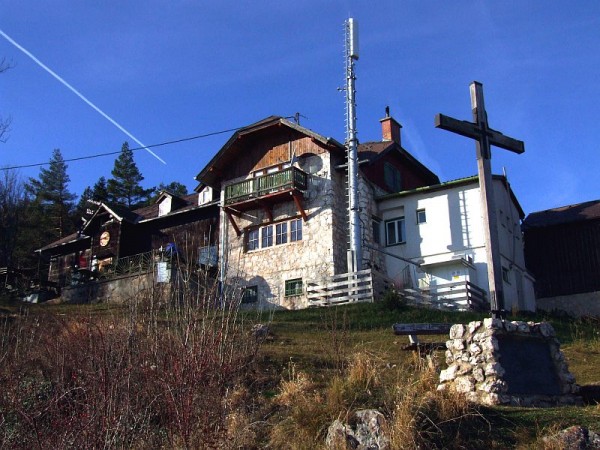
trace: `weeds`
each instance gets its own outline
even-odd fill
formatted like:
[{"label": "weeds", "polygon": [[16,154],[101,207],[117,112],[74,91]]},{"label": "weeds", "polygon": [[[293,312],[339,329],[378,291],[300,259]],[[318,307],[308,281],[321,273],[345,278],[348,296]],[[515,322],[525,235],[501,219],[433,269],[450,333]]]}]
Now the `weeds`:
[{"label": "weeds", "polygon": [[128,312],[106,317],[75,318],[53,314],[41,314],[26,316],[11,324],[5,324],[0,342],[0,379],[3,389],[0,399],[0,446],[14,448],[59,448],[150,447],[206,448],[221,447],[220,443],[228,434],[227,427],[241,420],[227,414],[236,412],[227,401],[227,393],[244,382],[244,376],[251,368],[258,344],[249,336],[237,310],[235,299],[228,299],[228,307],[216,309],[217,291],[200,292],[183,282],[174,300],[160,290],[149,292],[142,298],[132,299],[128,304]]}]

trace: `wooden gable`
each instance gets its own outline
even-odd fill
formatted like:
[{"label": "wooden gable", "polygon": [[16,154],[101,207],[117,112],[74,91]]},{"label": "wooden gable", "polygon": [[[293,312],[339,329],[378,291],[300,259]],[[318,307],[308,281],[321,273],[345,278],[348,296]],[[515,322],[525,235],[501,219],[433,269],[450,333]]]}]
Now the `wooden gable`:
[{"label": "wooden gable", "polygon": [[223,182],[248,176],[254,172],[290,162],[292,156],[298,157],[304,154],[319,154],[329,151],[343,152],[344,146],[333,139],[324,137],[309,130],[280,117],[273,116],[237,131],[198,175],[196,179],[206,185],[220,189]]}]

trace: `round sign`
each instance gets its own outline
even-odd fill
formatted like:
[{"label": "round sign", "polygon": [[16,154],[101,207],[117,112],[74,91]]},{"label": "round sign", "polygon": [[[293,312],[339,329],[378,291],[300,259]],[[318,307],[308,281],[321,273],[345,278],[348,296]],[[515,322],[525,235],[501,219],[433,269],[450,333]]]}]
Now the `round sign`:
[{"label": "round sign", "polygon": [[110,239],[110,233],[107,231],[105,231],[101,234],[100,239],[100,244],[101,246],[105,246],[109,243]]}]

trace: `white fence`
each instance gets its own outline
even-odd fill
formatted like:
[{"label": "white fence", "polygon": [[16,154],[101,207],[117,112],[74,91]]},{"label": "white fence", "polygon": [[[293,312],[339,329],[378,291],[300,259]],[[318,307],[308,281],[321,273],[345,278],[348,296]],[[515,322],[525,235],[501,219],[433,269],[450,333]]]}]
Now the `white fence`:
[{"label": "white fence", "polygon": [[371,269],[367,269],[362,271],[340,274],[307,284],[307,296],[309,305],[314,306],[324,306],[360,302],[373,302],[373,277]]}]

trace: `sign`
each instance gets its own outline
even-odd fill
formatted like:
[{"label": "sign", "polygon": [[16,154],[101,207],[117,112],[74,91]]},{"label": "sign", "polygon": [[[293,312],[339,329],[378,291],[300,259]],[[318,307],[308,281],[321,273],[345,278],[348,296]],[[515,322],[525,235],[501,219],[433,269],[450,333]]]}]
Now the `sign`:
[{"label": "sign", "polygon": [[156,263],[156,278],[158,283],[166,283],[170,282],[171,274],[170,268],[168,263],[165,261],[161,261]]}]

